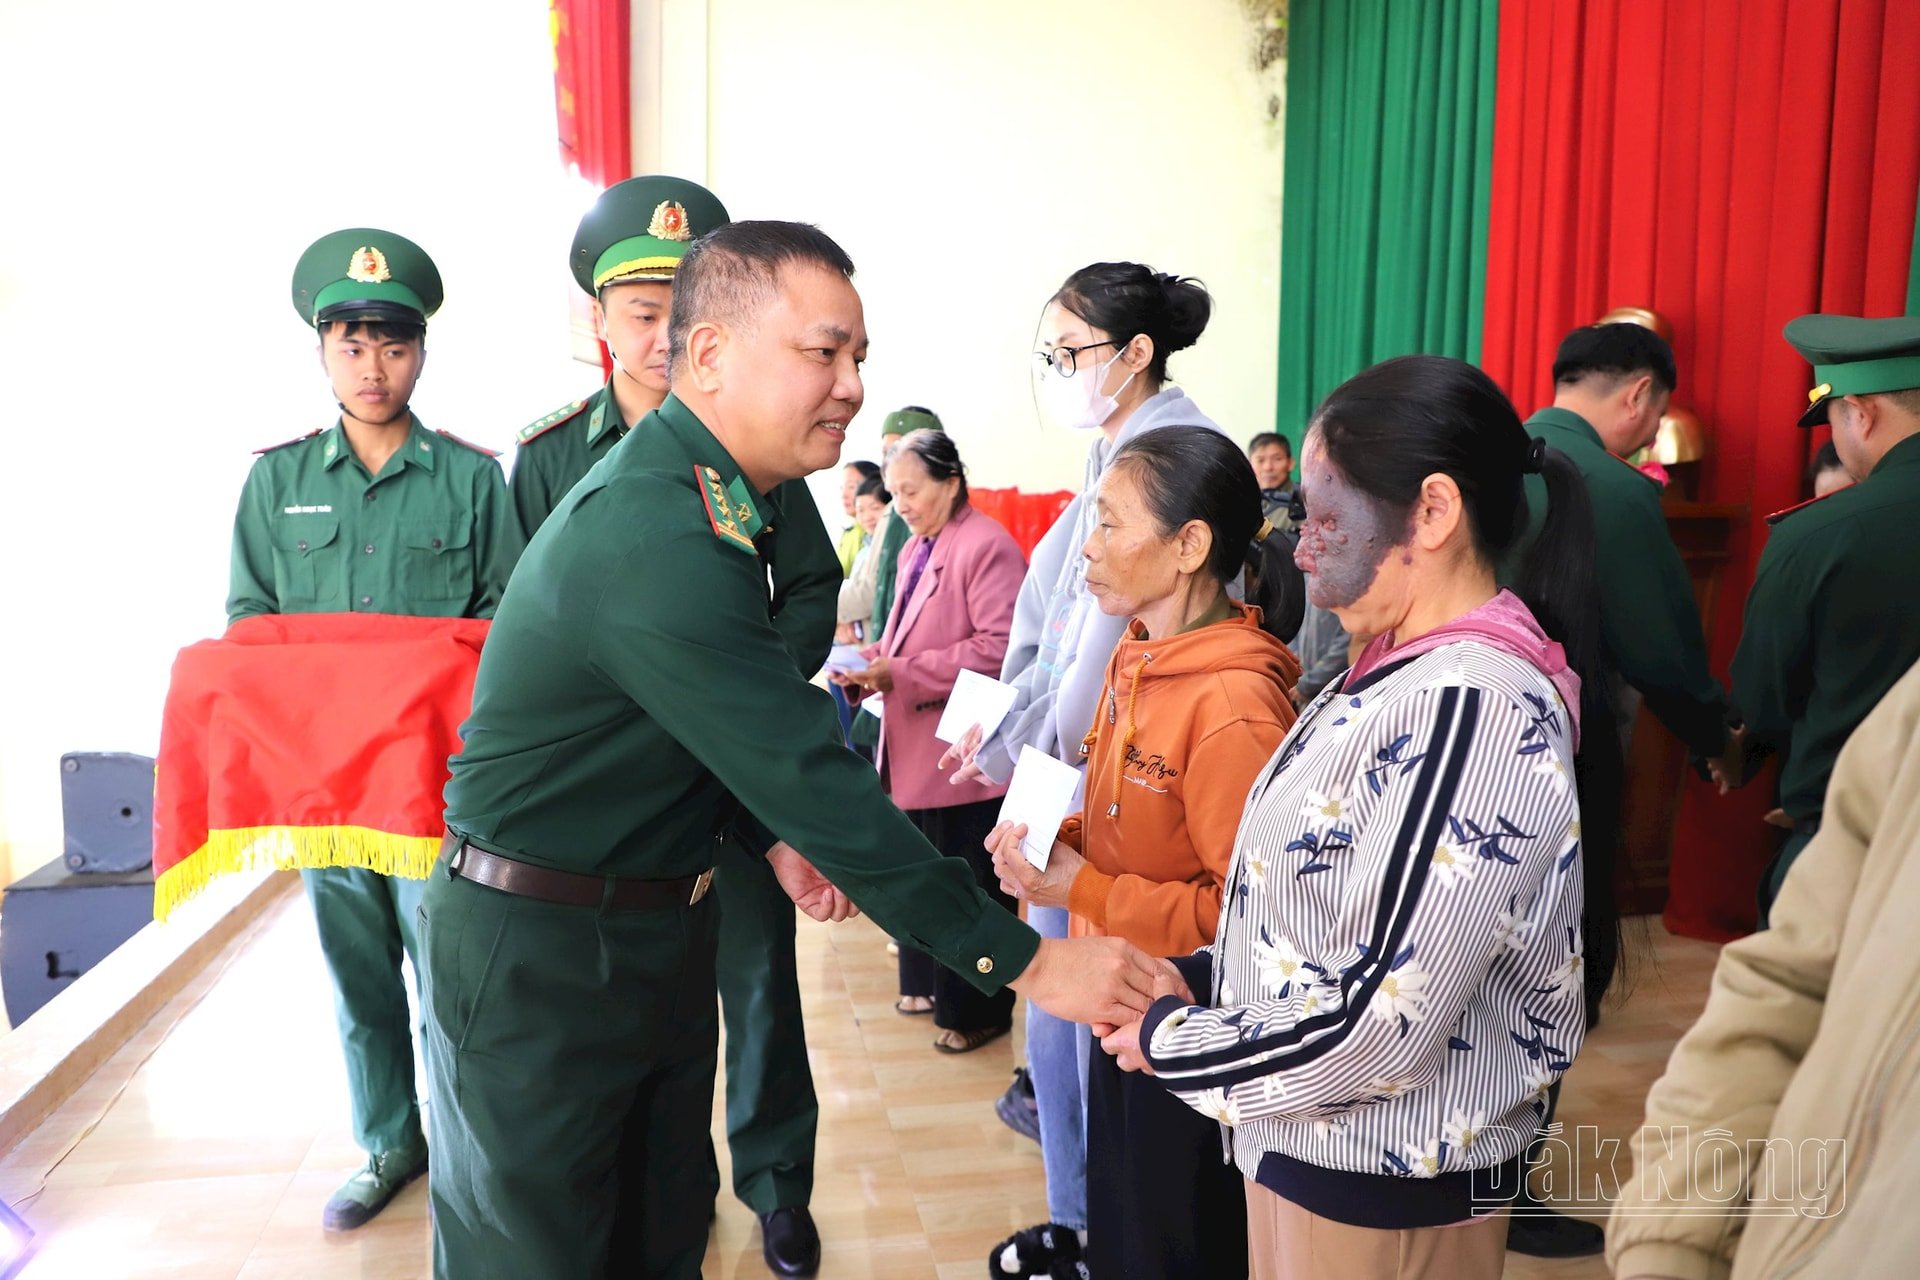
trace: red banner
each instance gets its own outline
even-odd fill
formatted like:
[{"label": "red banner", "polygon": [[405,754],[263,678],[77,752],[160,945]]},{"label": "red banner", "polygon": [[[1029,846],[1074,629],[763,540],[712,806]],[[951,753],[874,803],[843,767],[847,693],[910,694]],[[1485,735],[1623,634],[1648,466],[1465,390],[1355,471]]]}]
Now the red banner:
[{"label": "red banner", "polygon": [[245,869],[353,866],[419,879],[431,870],[444,832],[442,793],[469,704],[487,621],[370,614],[265,615],[237,622],[222,638],[184,648],[175,661],[163,716],[154,812],[155,915],[160,920],[219,874]]}]

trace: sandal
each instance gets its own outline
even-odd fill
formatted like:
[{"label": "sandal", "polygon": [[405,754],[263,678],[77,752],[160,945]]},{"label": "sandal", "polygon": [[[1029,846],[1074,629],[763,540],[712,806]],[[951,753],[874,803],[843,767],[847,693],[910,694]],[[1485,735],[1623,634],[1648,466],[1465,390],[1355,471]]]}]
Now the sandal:
[{"label": "sandal", "polygon": [[[895,1008],[897,1013],[906,1016],[924,1016],[934,1012],[934,1002],[932,997],[920,996],[902,996],[896,1001]],[[909,1001],[924,1001],[924,1007],[909,1007]]]},{"label": "sandal", "polygon": [[948,1054],[961,1054],[971,1052],[1010,1032],[1011,1023],[969,1031],[946,1029],[933,1043],[934,1050]]},{"label": "sandal", "polygon": [[1022,1230],[995,1247],[989,1256],[989,1275],[995,1279],[1047,1277],[1059,1270],[1069,1271],[1081,1258],[1082,1250],[1078,1233],[1072,1228],[1049,1222]]}]

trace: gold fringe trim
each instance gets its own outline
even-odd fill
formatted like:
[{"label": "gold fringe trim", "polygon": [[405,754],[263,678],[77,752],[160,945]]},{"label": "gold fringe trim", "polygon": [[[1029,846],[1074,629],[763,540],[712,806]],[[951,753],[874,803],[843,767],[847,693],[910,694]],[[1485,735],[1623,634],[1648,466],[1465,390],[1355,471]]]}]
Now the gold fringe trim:
[{"label": "gold fringe trim", "polygon": [[399,878],[427,879],[439,854],[443,837],[401,835],[358,826],[304,827],[273,826],[209,831],[206,844],[155,879],[155,919],[164,922],[175,908],[202,892],[215,876],[245,870],[356,867]]}]

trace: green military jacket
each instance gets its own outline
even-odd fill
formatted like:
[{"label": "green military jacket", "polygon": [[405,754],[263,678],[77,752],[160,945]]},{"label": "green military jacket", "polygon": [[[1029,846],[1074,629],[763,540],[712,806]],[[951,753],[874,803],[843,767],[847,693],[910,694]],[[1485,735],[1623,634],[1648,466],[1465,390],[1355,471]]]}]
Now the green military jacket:
[{"label": "green military jacket", "polygon": [[[1726,694],[1709,672],[1700,620],[1687,572],[1668,530],[1657,483],[1606,449],[1597,431],[1586,420],[1569,410],[1547,407],[1527,419],[1526,430],[1569,457],[1587,485],[1596,524],[1593,575],[1606,662],[1627,683],[1640,692],[1648,709],[1696,755],[1715,756],[1725,747],[1729,709]],[[1516,544],[1521,553],[1533,543],[1548,507],[1544,479],[1527,476],[1529,527]],[[1517,559],[1504,577],[1517,575]]]},{"label": "green military jacket", "polygon": [[432,617],[492,617],[520,546],[501,469],[492,453],[440,432],[429,431],[414,417],[406,440],[375,477],[360,463],[341,423],[284,445],[262,450],[243,487],[233,533],[228,621],[269,613],[371,612]]},{"label": "green military jacket", "polygon": [[749,489],[729,454],[677,398],[670,397],[563,498],[518,567],[482,654],[464,746],[447,789],[449,826],[476,843],[531,863],[577,872],[658,878],[690,876],[712,866],[715,837],[729,822],[734,798],[768,829],[795,846],[888,930],[992,992],[1023,971],[1037,948],[1037,936],[977,888],[964,860],[941,857],[887,799],[871,766],[844,747],[831,700],[802,677],[769,616],[768,576],[756,546],[774,507]]},{"label": "green military jacket", "polygon": [[875,534],[881,540],[875,554],[880,557],[876,570],[876,581],[873,612],[866,637],[867,643],[879,643],[884,636],[885,626],[892,609],[897,586],[898,556],[912,534],[903,519],[890,506]]},{"label": "green military jacket", "polygon": [[1785,514],[1771,534],[1759,561],[1732,670],[1735,702],[1758,744],[1786,753],[1780,779],[1780,806],[1796,820],[1819,818],[1833,764],[1846,739],[1900,677],[1920,659],[1920,557],[1910,544],[1920,503],[1920,437],[1912,437],[1890,450],[1866,480]]},{"label": "green military jacket", "polygon": [[[841,574],[836,548],[825,530],[804,480],[782,483],[767,500],[776,514],[768,515],[768,536],[759,544],[772,578],[770,609],[801,673],[809,676],[822,669],[832,644]],[[523,540],[527,543],[570,490],[627,434],[609,382],[592,395],[545,416],[520,431],[511,484],[515,514]]]}]

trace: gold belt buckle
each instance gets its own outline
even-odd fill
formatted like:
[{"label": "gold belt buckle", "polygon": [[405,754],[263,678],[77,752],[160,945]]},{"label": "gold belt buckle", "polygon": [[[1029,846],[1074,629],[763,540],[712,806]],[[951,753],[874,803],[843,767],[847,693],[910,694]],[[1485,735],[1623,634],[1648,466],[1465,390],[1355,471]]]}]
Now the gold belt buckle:
[{"label": "gold belt buckle", "polygon": [[699,903],[706,895],[711,885],[714,874],[714,869],[710,868],[701,873],[696,879],[689,902],[690,906]]}]

